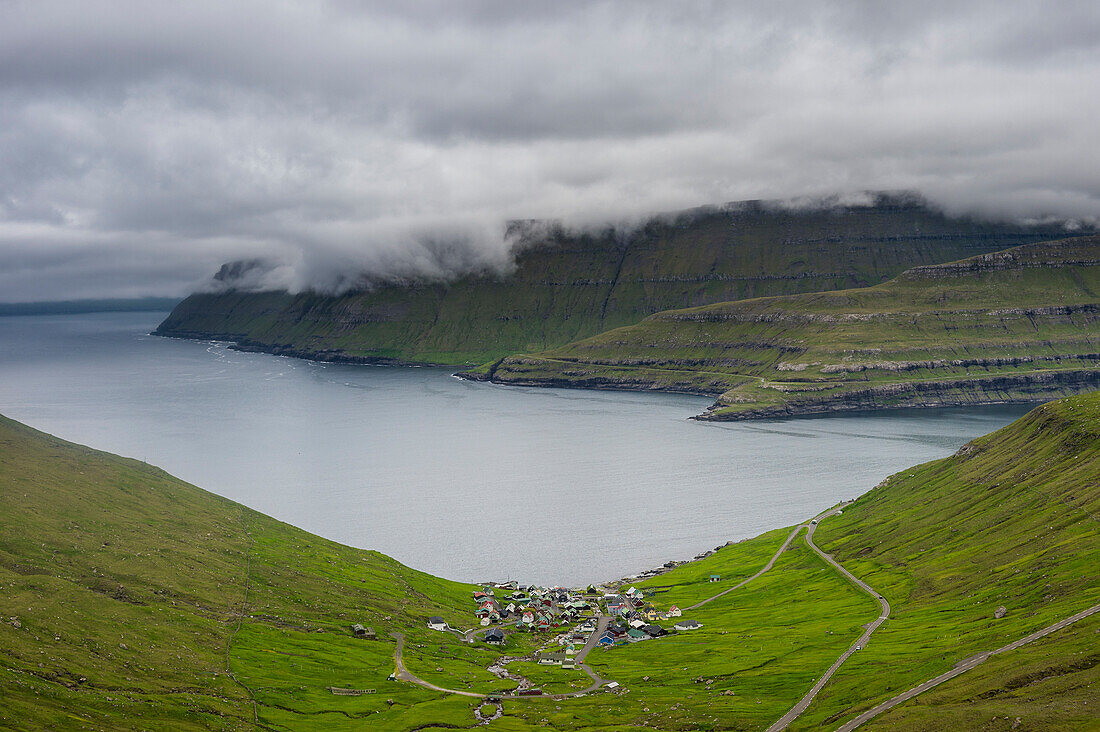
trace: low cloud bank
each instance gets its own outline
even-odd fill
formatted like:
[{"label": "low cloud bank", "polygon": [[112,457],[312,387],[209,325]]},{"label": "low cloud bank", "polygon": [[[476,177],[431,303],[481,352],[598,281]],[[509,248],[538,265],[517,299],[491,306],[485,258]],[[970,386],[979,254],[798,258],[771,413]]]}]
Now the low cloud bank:
[{"label": "low cloud bank", "polygon": [[343,2],[236,3],[38,0],[0,5],[0,301],[187,293],[231,259],[271,261],[263,286],[339,290],[373,278],[447,278],[467,271],[508,270],[512,245],[506,222],[540,218],[576,228],[637,221],[655,212],[741,199],[813,200],[833,194],[857,200],[866,190],[916,190],[947,212],[1011,219],[1096,221],[1100,211],[1100,97],[1100,9],[1093,3],[926,2],[914,5],[850,2],[672,4],[657,2],[408,2],[384,9]]}]

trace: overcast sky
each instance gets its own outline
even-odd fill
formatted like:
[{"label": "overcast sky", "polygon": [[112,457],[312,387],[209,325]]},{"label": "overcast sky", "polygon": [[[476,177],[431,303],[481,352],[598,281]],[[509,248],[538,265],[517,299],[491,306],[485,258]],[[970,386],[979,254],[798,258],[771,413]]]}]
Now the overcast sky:
[{"label": "overcast sky", "polygon": [[975,210],[998,215],[1097,218],[1100,206],[1100,2],[1023,2],[616,2],[403,0],[395,2],[212,1],[0,0],[0,301],[184,294],[231,258],[266,256],[282,262],[277,281],[292,287],[331,283],[348,272],[439,274],[451,268],[506,261],[503,222],[513,218],[555,218],[581,224],[740,199],[847,194],[869,189],[914,189],[954,211]]}]

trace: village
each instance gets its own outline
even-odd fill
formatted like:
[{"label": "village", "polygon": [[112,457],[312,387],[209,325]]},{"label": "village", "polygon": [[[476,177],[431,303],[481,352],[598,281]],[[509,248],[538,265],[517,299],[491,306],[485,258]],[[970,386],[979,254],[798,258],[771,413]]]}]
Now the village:
[{"label": "village", "polygon": [[[504,646],[507,632],[542,632],[561,631],[547,646],[556,644],[561,650],[539,652],[534,659],[541,664],[575,669],[589,649],[598,647],[606,649],[661,637],[671,633],[691,631],[703,626],[698,621],[682,618],[682,611],[675,605],[663,611],[648,601],[644,592],[632,586],[621,592],[594,585],[582,588],[545,587],[522,585],[515,581],[486,583],[473,592],[474,615],[486,630],[461,633],[467,641],[473,642],[478,634],[489,645]],[[429,618],[429,627],[434,630],[456,632],[440,616]],[[676,618],[671,629],[664,627]]]}]

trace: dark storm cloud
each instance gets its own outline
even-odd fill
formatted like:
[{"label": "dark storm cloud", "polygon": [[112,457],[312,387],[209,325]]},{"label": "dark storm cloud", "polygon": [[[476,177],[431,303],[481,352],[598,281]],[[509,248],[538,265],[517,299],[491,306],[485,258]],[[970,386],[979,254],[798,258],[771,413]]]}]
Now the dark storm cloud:
[{"label": "dark storm cloud", "polygon": [[745,198],[810,197],[875,189],[917,189],[948,209],[1018,217],[1096,217],[1100,209],[1100,155],[1095,88],[1100,82],[1100,11],[1093,2],[790,2],[786,3],[544,2],[116,2],[34,0],[0,4],[0,300],[186,292],[228,259],[266,257],[277,264],[265,284],[294,288],[346,286],[360,275],[445,277],[463,269],[509,266],[503,222],[515,218],[554,218],[577,224],[628,220],[646,213]]}]

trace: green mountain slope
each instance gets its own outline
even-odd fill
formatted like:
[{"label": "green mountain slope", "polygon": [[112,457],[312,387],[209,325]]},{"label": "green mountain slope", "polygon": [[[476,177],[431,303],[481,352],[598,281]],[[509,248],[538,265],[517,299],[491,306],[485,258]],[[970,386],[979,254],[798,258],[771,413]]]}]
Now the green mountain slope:
[{"label": "green mountain slope", "polygon": [[328,360],[477,364],[513,353],[546,349],[636,322],[655,312],[745,298],[857,287],[879,283],[912,266],[941,262],[1061,235],[1057,226],[1027,227],[947,217],[910,199],[882,197],[876,206],[797,211],[752,204],[688,212],[672,218],[651,221],[635,231],[573,237],[559,234],[520,249],[513,274],[469,276],[454,282],[393,285],[338,296],[233,291],[189,296],[156,331],[163,335],[235,340],[244,348]]},{"label": "green mountain slope", "polygon": [[[393,669],[394,630],[408,634],[407,659],[424,667],[446,666],[437,679],[446,683],[496,682],[474,650],[440,650],[439,634],[427,630],[426,618],[440,613],[456,624],[469,618],[469,587],[414,571],[381,554],[338,545],[201,490],[142,463],[69,444],[0,417],[0,729],[300,729],[312,727],[398,729],[470,716],[467,702],[385,679]],[[378,688],[377,695],[333,696],[326,687]],[[354,639],[349,627],[356,622],[374,627],[379,640]]]},{"label": "green mountain slope", "polygon": [[[188,485],[146,465],[79,447],[0,418],[0,729],[450,729],[471,727],[477,700],[385,680],[393,668],[391,630],[407,634],[404,657],[409,670],[437,685],[486,692],[509,688],[486,669],[502,652],[425,629],[424,618],[439,613],[461,628],[471,618],[468,586],[429,577],[376,553],[336,545]],[[996,433],[971,442],[955,455],[898,473],[817,526],[816,542],[888,599],[894,611],[863,650],[849,659],[792,729],[833,728],[884,699],[949,669],[965,657],[1003,645],[1100,601],[1100,391],[1044,405]],[[803,532],[760,578],[684,615],[704,622],[702,629],[589,655],[588,664],[621,687],[572,699],[506,700],[498,729],[764,729],[792,706],[877,613],[877,606],[805,547]],[[1033,645],[1003,655],[874,721],[873,729],[936,729],[980,726],[993,717],[1021,717],[1024,729],[1088,729],[1100,700],[1100,656],[1095,652],[1100,613]],[[658,607],[693,604],[756,573],[790,533],[786,528],[723,549],[638,585]],[[569,684],[569,671],[526,664],[520,667],[536,684]],[[511,635],[506,653],[524,655],[550,636]],[[356,621],[374,626],[380,640],[354,639],[347,628]],[[376,691],[359,696],[334,695],[329,686]]]},{"label": "green mountain slope", "polygon": [[[874,705],[870,702],[906,689],[949,668],[971,654],[996,648],[1100,601],[1100,393],[1091,393],[1043,405],[1009,426],[965,445],[955,456],[897,473],[836,517],[823,521],[816,538],[819,545],[891,600],[893,616],[858,658],[826,688],[806,717],[806,726],[833,723],[841,709],[856,713]],[[932,707],[911,703],[888,713],[875,728],[934,729],[953,718],[961,728],[976,728],[996,714],[1027,719],[1027,729],[1086,729],[1095,724],[1100,694],[1100,617],[1095,616],[1033,647],[1028,646],[940,687]],[[995,617],[998,606],[1007,610],[1001,619]]]},{"label": "green mountain slope", "polygon": [[[854,653],[789,729],[834,729],[880,702],[942,673],[976,653],[993,650],[1100,602],[1100,525],[1100,391],[1042,405],[1008,427],[967,444],[956,455],[899,472],[818,525],[814,541],[888,600],[893,612],[861,651]],[[684,615],[704,623],[700,630],[597,654],[589,663],[630,689],[603,723],[674,729],[762,730],[788,711],[880,612],[876,602],[850,585],[805,546],[805,531],[780,556],[773,569],[752,582]],[[1100,697],[1100,613],[1034,643],[993,659],[876,719],[866,730],[1010,729],[1039,730],[1093,729]],[[712,555],[637,584],[658,607],[687,606],[732,587],[757,572],[791,532],[786,528],[719,549]],[[598,722],[577,725],[581,700],[548,719],[559,728],[600,728],[598,706],[587,713]]]},{"label": "green mountain slope", "polygon": [[638,324],[536,354],[512,356],[473,371],[468,376],[507,384],[674,390],[719,396],[716,404],[701,418],[718,420],[768,417],[847,410],[1011,402],[1037,402],[1100,386],[1100,236],[1032,244],[951,263],[913,268],[887,283],[867,288],[747,300],[655,314]]}]

